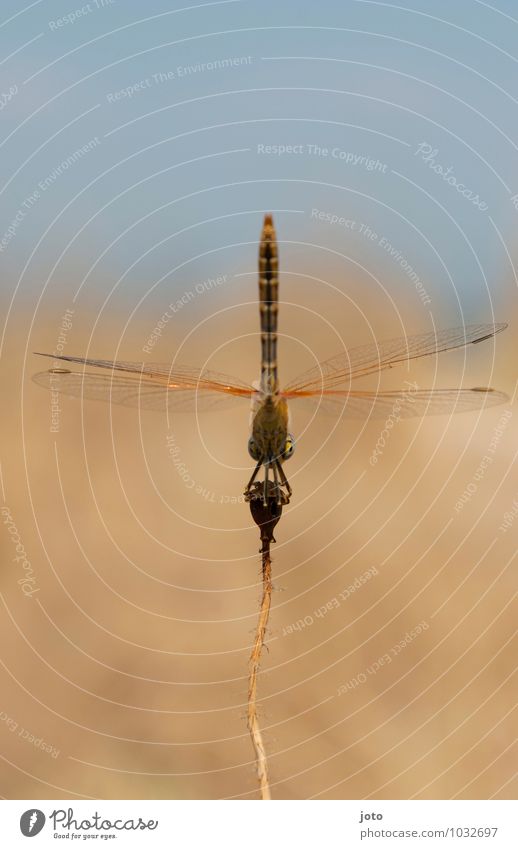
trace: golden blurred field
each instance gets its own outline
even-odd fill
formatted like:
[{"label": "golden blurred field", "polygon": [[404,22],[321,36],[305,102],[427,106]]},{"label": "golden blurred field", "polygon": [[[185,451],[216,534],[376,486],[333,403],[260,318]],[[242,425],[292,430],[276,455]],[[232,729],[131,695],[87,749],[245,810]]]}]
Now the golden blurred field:
[{"label": "golden blurred field", "polygon": [[[167,421],[163,414],[62,399],[58,433],[50,433],[50,395],[29,380],[46,365],[24,349],[53,350],[62,307],[39,314],[30,339],[22,316],[11,323],[2,361],[3,429],[1,460],[5,500],[33,569],[37,593],[25,597],[18,581],[22,572],[5,526],[1,535],[1,794],[9,798],[257,798],[252,751],[245,724],[247,663],[260,594],[258,536],[244,503],[232,503],[249,476],[247,406]],[[259,690],[274,798],[512,798],[515,794],[516,611],[514,607],[518,518],[506,531],[499,529],[518,496],[515,469],[518,414],[512,403],[486,412],[399,422],[375,468],[368,463],[383,422],[313,420],[307,410],[293,414],[297,449],[287,468],[295,494],[277,529],[273,563],[275,591]],[[223,320],[202,338],[195,334],[185,347],[185,363],[212,356],[210,366],[249,379],[257,376],[257,338],[239,340],[239,334],[255,333],[256,305],[239,312],[233,344],[225,345],[228,324]],[[487,343],[468,353],[463,379],[463,354],[443,355],[437,385],[488,383],[493,348]],[[512,394],[516,382],[511,358],[517,347],[510,329],[498,338],[492,384]],[[319,356],[329,356],[337,346],[321,327],[311,330],[311,316],[292,317],[286,307],[287,327],[297,326]],[[121,327],[106,320],[91,342],[89,355],[113,357]],[[84,312],[75,321],[66,352],[85,353],[93,317]],[[309,356],[287,340],[281,344],[286,376],[312,365]],[[506,417],[489,463],[461,510],[454,507],[474,477],[506,410]],[[147,325],[127,333],[118,357],[139,359]],[[429,360],[415,369],[422,386],[432,382],[436,363]],[[169,453],[172,439],[185,468],[183,480]],[[372,577],[348,594],[345,590],[371,569]],[[405,636],[424,621],[425,626],[398,649]],[[403,373],[388,376],[385,385],[398,385]],[[41,748],[46,743],[58,751],[57,757]]]}]

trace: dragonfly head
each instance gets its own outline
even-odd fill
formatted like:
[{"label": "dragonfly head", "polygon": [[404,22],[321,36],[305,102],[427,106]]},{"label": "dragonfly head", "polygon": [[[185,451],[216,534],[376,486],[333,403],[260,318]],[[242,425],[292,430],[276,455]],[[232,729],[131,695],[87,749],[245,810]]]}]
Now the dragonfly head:
[{"label": "dragonfly head", "polygon": [[252,429],[248,444],[248,450],[250,455],[257,463],[270,464],[277,461],[283,462],[293,454],[294,448],[294,438],[288,431],[288,410],[286,400],[279,396],[267,396],[258,398],[253,411]]},{"label": "dragonfly head", "polygon": [[[276,455],[267,457],[267,453],[257,439],[252,434],[249,439],[248,444],[248,451],[253,460],[257,462],[261,461],[265,462],[277,459]],[[283,462],[290,458],[293,454],[295,449],[295,440],[292,434],[288,433],[285,438],[283,447],[279,452],[278,458]]]}]

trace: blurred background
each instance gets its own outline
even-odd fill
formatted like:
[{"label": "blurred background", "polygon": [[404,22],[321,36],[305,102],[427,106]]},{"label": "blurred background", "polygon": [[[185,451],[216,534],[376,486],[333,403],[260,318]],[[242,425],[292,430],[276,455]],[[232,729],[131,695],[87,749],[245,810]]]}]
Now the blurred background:
[{"label": "blurred background", "polygon": [[257,245],[265,211],[274,213],[280,249],[280,382],[347,348],[397,336],[474,323],[508,321],[509,329],[484,343],[381,375],[380,386],[393,389],[415,380],[421,387],[492,386],[509,394],[510,402],[484,411],[405,420],[393,427],[375,464],[369,462],[385,424],[379,420],[340,420],[292,409],[297,448],[287,470],[295,494],[277,529],[273,565],[275,590],[259,685],[260,711],[275,798],[513,798],[516,794],[515,579],[518,519],[516,378],[517,346],[518,103],[515,6],[512,0],[404,3],[325,0],[317,5],[233,0],[170,7],[164,2],[35,2],[25,9],[6,0],[0,25],[2,179],[0,204],[2,437],[1,441],[0,794],[7,798],[257,798],[252,750],[246,729],[247,665],[260,597],[259,538],[241,494],[250,474],[247,404],[200,415],[157,413],[53,396],[30,380],[48,364],[32,352],[205,366],[249,382],[258,377]]}]

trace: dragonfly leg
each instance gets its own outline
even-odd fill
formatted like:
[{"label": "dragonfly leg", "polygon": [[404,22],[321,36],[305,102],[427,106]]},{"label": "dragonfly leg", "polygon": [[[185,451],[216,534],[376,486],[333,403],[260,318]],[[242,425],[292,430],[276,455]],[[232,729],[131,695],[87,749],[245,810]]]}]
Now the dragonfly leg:
[{"label": "dragonfly leg", "polygon": [[268,501],[269,487],[269,483],[268,478],[270,466],[270,461],[268,461],[264,464],[265,468],[265,477],[264,481],[263,500],[263,505],[267,505]]},{"label": "dragonfly leg", "polygon": [[260,469],[262,464],[262,460],[259,460],[257,463],[253,473],[248,483],[244,492],[245,497],[249,495],[250,492],[255,479]]},{"label": "dragonfly leg", "polygon": [[[282,467],[281,462],[277,459],[265,460],[258,461],[248,484],[244,492],[246,502],[261,500],[263,507],[268,504],[275,503],[277,507],[288,504],[292,491]],[[265,471],[265,477],[264,482],[254,482],[262,465],[264,465]],[[269,472],[272,469],[274,481],[269,480]],[[284,486],[286,492],[282,491]]]},{"label": "dragonfly leg", "polygon": [[279,483],[278,471],[277,464],[277,460],[272,463],[273,476],[274,478],[274,488],[276,504],[281,506],[282,502],[281,489]]},{"label": "dragonfly leg", "polygon": [[279,473],[282,485],[286,487],[288,498],[292,496],[292,490],[284,471],[282,464],[278,458],[275,462],[276,467]]}]

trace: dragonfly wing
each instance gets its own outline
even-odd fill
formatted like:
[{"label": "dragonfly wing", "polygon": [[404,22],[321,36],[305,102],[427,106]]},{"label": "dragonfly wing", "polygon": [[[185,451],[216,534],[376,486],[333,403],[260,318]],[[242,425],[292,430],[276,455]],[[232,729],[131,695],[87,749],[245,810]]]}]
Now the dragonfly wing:
[{"label": "dragonfly wing", "polygon": [[505,403],[509,398],[505,393],[488,388],[416,390],[411,386],[404,390],[380,392],[331,392],[316,396],[298,396],[301,403],[309,404],[318,410],[337,417],[342,416],[346,418],[382,418],[396,420],[400,418],[418,417],[465,412]]},{"label": "dragonfly wing", "polygon": [[173,367],[169,364],[139,363],[101,360],[64,356],[43,355],[68,363],[75,363],[109,370],[110,374],[82,371],[59,366],[33,376],[33,380],[41,386],[70,397],[79,397],[153,410],[207,410],[232,406],[242,398],[250,399],[254,389],[243,382],[219,373],[197,368]]},{"label": "dragonfly wing", "polygon": [[507,323],[471,325],[440,331],[401,337],[355,348],[346,351],[323,362],[297,378],[286,386],[282,393],[288,398],[293,397],[298,393],[311,393],[342,386],[357,378],[381,371],[407,361],[476,343],[492,337],[506,328]]},{"label": "dragonfly wing", "polygon": [[169,388],[205,389],[210,384],[214,391],[218,391],[249,396],[254,390],[249,384],[238,379],[221,373],[196,367],[184,367],[169,363],[156,363],[124,361],[119,360],[115,361],[51,354],[35,352],[39,356],[43,356],[58,361],[106,369],[112,372],[124,372],[137,375],[143,380],[167,381]]}]

